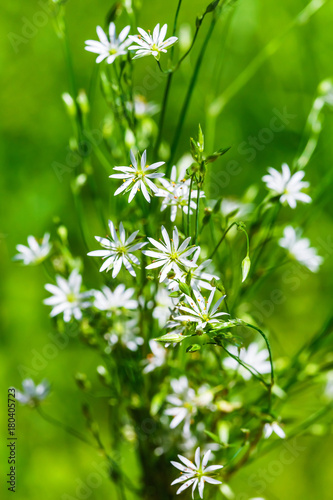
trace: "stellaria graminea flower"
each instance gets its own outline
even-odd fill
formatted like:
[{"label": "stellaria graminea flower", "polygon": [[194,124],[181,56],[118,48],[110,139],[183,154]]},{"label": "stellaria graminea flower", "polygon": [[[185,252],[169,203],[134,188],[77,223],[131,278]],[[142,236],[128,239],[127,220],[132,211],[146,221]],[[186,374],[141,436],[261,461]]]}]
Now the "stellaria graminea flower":
[{"label": "stellaria graminea flower", "polygon": [[[260,349],[259,345],[255,341],[249,345],[247,349],[242,347],[240,350],[235,346],[228,347],[228,351],[232,354],[238,357],[243,362],[250,367],[252,367],[261,374],[265,374],[270,372],[271,368],[270,363],[268,359],[269,354],[267,349]],[[223,360],[223,366],[233,370],[237,370],[240,375],[245,379],[243,380],[248,380],[252,377],[251,372],[238,363],[235,359],[230,356]]]},{"label": "stellaria graminea flower", "polygon": [[[190,282],[190,286],[194,289],[198,291],[202,288],[209,290],[212,290],[214,287],[209,283],[214,279],[219,281],[219,277],[205,271],[207,267],[209,267],[212,261],[213,260],[209,259],[202,262],[198,267],[189,269],[185,271],[179,280],[180,282],[185,283],[188,279]],[[170,280],[168,284],[168,290],[173,291],[179,291],[179,283],[174,280]],[[191,261],[196,264],[198,260],[200,253],[200,248],[198,248],[195,253]]]},{"label": "stellaria graminea flower", "polygon": [[163,413],[173,417],[170,423],[170,428],[173,429],[177,427],[181,422],[184,422],[184,435],[190,435],[190,423],[192,416],[196,414],[197,412],[195,401],[196,394],[193,388],[189,387],[187,376],[182,376],[178,379],[172,379],[170,383],[173,390],[173,394],[167,396],[166,401],[173,407],[167,408]]},{"label": "stellaria graminea flower", "polygon": [[174,299],[170,297],[168,291],[164,288],[159,287],[157,293],[155,297],[155,301],[156,305],[153,311],[153,317],[158,320],[159,327],[164,327],[172,311],[175,307],[179,299]]},{"label": "stellaria graminea flower", "polygon": [[271,436],[273,432],[279,437],[283,440],[286,436],[285,432],[277,422],[273,422],[271,423],[267,423],[265,424],[263,434],[264,434],[264,438],[267,439]]},{"label": "stellaria graminea flower", "polygon": [[94,292],[95,302],[94,300],[94,305],[97,309],[105,311],[112,313],[119,314],[123,308],[126,309],[136,309],[138,305],[137,301],[131,298],[135,292],[133,288],[126,289],[124,284],[120,284],[112,291],[108,286],[103,286],[101,291],[99,290]]},{"label": "stellaria graminea flower", "polygon": [[15,390],[15,397],[17,401],[24,405],[28,405],[33,407],[38,405],[40,401],[44,400],[47,396],[49,394],[50,388],[49,382],[47,380],[43,380],[40,384],[36,385],[33,380],[29,378],[30,379],[24,379],[22,383],[23,391]]},{"label": "stellaria graminea flower", "polygon": [[166,360],[167,352],[165,348],[160,344],[153,339],[149,340],[149,345],[152,353],[148,355],[145,361],[146,365],[142,372],[146,374],[151,372],[160,367],[164,364]]},{"label": "stellaria graminea flower", "polygon": [[123,264],[133,277],[137,276],[133,268],[133,264],[139,266],[140,263],[138,258],[131,253],[139,250],[147,244],[147,242],[132,244],[139,231],[139,230],[133,232],[126,240],[126,234],[122,222],[119,224],[119,236],[118,236],[114,225],[110,219],[108,223],[111,235],[110,239],[95,236],[95,238],[105,250],[98,250],[87,253],[89,256],[100,257],[105,260],[100,269],[100,272],[107,270],[113,269],[112,278],[115,278],[118,274]]},{"label": "stellaria graminea flower", "polygon": [[207,324],[211,324],[220,322],[217,318],[228,314],[224,312],[218,312],[221,303],[226,296],[222,296],[212,307],[212,302],[217,288],[213,288],[207,301],[198,290],[193,290],[196,300],[185,294],[185,297],[190,307],[187,307],[182,305],[178,306],[179,310],[188,314],[182,314],[173,318],[177,321],[183,321],[198,322],[196,329],[204,329]]},{"label": "stellaria graminea flower", "polygon": [[310,242],[308,238],[302,238],[301,235],[302,233],[300,229],[296,231],[292,226],[288,226],[284,228],[283,238],[279,239],[279,245],[284,248],[288,250],[289,254],[293,257],[299,262],[313,272],[317,272],[319,268],[323,261],[323,258],[317,254],[317,249],[310,247]]},{"label": "stellaria graminea flower", "polygon": [[[170,218],[173,223],[175,221],[178,208],[186,214],[188,213],[188,204],[190,192],[190,179],[184,179],[185,173],[183,169],[177,180],[177,167],[173,165],[171,173],[170,180],[166,179],[159,179],[163,187],[159,190],[156,196],[163,197],[161,208],[163,212],[167,207],[171,207],[171,214]],[[197,190],[191,190],[190,213],[193,213],[192,209],[196,211],[197,205],[196,201],[197,199]],[[204,192],[200,190],[200,198],[205,196]]]},{"label": "stellaria graminea flower", "polygon": [[126,26],[120,33],[118,37],[116,35],[116,29],[115,25],[112,21],[109,26],[109,38],[102,28],[98,25],[96,29],[99,41],[91,40],[87,40],[85,50],[99,54],[96,60],[97,64],[106,59],[108,64],[113,63],[116,57],[127,54],[127,49],[131,42],[131,40],[126,38],[130,30],[130,25]]},{"label": "stellaria graminea flower", "polygon": [[266,187],[272,191],[276,195],[280,195],[280,203],[288,203],[291,208],[296,208],[297,201],[301,201],[305,203],[309,203],[312,201],[309,195],[305,194],[300,190],[309,187],[309,183],[301,181],[306,173],[303,171],[299,171],[292,175],[289,167],[285,162],[282,166],[282,174],[275,169],[270,167],[268,169],[269,174],[264,176],[262,180],[266,183]]},{"label": "stellaria graminea flower", "polygon": [[205,482],[212,484],[222,484],[222,482],[205,474],[224,468],[220,465],[212,465],[207,467],[207,465],[211,451],[210,449],[206,452],[201,461],[200,448],[198,447],[195,453],[195,463],[193,463],[185,457],[179,454],[178,457],[182,463],[171,461],[172,465],[181,471],[182,475],[171,483],[171,485],[183,482],[184,484],[177,490],[176,494],[179,494],[187,488],[192,486],[192,497],[197,486],[198,488],[200,498],[203,499],[203,495]]},{"label": "stellaria graminea flower", "polygon": [[122,179],[124,184],[116,190],[114,194],[115,196],[124,191],[126,192],[130,191],[128,202],[130,203],[138,191],[141,190],[146,200],[150,203],[150,195],[158,193],[158,189],[150,179],[162,178],[166,174],[160,173],[151,173],[151,171],[155,170],[164,164],[166,162],[157,162],[147,166],[147,155],[145,150],[142,155],[140,165],[139,164],[132,150],[130,152],[130,156],[132,164],[129,166],[114,167],[114,169],[123,173],[119,174],[113,174],[109,176],[111,178]]},{"label": "stellaria graminea flower", "polygon": [[199,247],[188,247],[191,237],[186,238],[179,247],[179,235],[177,227],[174,227],[173,233],[173,237],[170,242],[169,236],[163,225],[161,229],[164,242],[159,242],[149,237],[147,238],[153,246],[156,247],[158,251],[147,250],[143,251],[144,254],[155,259],[152,264],[146,266],[146,269],[151,269],[159,267],[162,267],[160,274],[160,282],[163,282],[166,278],[168,274],[172,269],[177,277],[180,277],[182,273],[181,268],[187,267],[192,268],[198,266],[187,258]]},{"label": "stellaria graminea flower", "polygon": [[79,321],[82,317],[82,310],[92,305],[90,301],[86,299],[91,297],[93,293],[92,291],[80,292],[82,278],[77,269],[74,269],[67,280],[60,276],[56,276],[57,286],[52,284],[46,284],[45,289],[54,295],[44,300],[44,304],[53,306],[50,316],[53,317],[59,314],[63,313],[64,322],[69,322],[72,316]]},{"label": "stellaria graminea flower", "polygon": [[130,35],[129,38],[138,45],[131,45],[128,50],[135,50],[136,53],[133,59],[142,57],[152,55],[158,60],[159,60],[161,52],[165,53],[167,52],[166,48],[171,46],[177,42],[178,38],[174,36],[164,40],[166,35],[167,29],[167,24],[164,24],[160,30],[160,24],[157,24],[153,31],[153,35],[151,35],[150,31],[147,32],[140,28],[137,28],[140,34],[141,35]]},{"label": "stellaria graminea flower", "polygon": [[28,236],[27,240],[29,245],[27,246],[20,244],[15,247],[20,254],[15,255],[13,259],[16,260],[22,260],[25,265],[39,264],[40,263],[47,258],[51,250],[52,246],[49,241],[50,239],[50,234],[46,232],[40,244],[33,235]]}]

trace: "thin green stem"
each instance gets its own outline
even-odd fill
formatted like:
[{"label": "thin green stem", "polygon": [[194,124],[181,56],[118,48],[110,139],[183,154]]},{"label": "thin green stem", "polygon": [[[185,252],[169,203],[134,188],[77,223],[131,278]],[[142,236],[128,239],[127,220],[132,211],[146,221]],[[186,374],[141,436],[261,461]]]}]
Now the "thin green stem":
[{"label": "thin green stem", "polygon": [[190,184],[189,193],[188,204],[187,223],[187,236],[190,236],[191,231],[190,222],[190,208],[192,191],[193,183],[194,178],[195,174],[192,174]]},{"label": "thin green stem", "polygon": [[217,251],[220,245],[221,245],[230,229],[234,226],[237,225],[237,222],[233,222],[226,230],[224,233],[216,246],[213,251],[209,258],[210,259],[212,259]]},{"label": "thin green stem", "polygon": [[81,441],[93,447],[95,446],[90,442],[90,441],[85,438],[85,436],[80,433],[75,429],[74,429],[66,424],[65,424],[51,416],[45,413],[44,412],[40,407],[41,406],[37,406],[36,409],[40,416],[46,421],[51,424],[61,428],[66,432],[75,437]]},{"label": "thin green stem", "polygon": [[200,189],[197,181],[197,189],[196,212],[196,217],[195,234],[194,243],[196,246],[198,237],[199,231],[199,212],[200,194]]}]

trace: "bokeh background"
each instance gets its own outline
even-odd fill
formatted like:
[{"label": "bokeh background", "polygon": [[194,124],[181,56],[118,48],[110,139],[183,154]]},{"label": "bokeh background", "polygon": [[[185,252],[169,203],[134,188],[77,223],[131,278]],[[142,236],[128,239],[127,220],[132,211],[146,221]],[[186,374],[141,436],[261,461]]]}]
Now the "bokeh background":
[{"label": "bokeh background", "polygon": [[[45,12],[46,0],[25,2],[14,0],[3,5],[0,20],[2,39],[0,56],[1,64],[1,176],[0,181],[1,327],[0,376],[2,382],[0,422],[1,436],[6,432],[6,397],[8,385],[19,387],[24,373],[39,381],[44,377],[52,381],[53,391],[44,406],[47,412],[79,429],[85,425],[78,417],[82,400],[74,381],[75,372],[86,372],[94,379],[97,358],[74,338],[65,349],[47,351],[52,335],[47,308],[43,305],[45,276],[42,268],[25,268],[12,262],[16,244],[25,243],[28,233],[40,237],[47,231],[54,231],[54,216],[59,217],[68,228],[73,254],[84,255],[70,188],[70,177],[65,175],[60,183],[52,167],[54,161],[65,163],[71,127],[60,97],[69,87],[61,44],[55,34],[51,16],[36,17],[36,13]],[[188,151],[188,136],[196,134],[198,122],[212,129],[206,141],[213,148],[232,146],[228,159],[239,162],[243,174],[232,177],[225,188],[225,195],[239,195],[251,184],[260,180],[268,165],[279,168],[282,162],[291,163],[306,141],[305,123],[320,81],[333,75],[333,40],[332,36],[333,4],[328,0],[305,25],[296,25],[285,34],[277,51],[261,65],[250,80],[230,101],[213,125],[207,118],[208,105],[225,90],[269,41],[281,35],[306,4],[305,0],[239,0],[218,23],[207,51],[179,147],[179,154]],[[101,460],[94,452],[44,421],[33,411],[17,406],[17,500],[78,498],[76,489],[90,474]],[[295,291],[284,289],[286,299],[266,321],[275,333],[272,343],[277,356],[293,354],[322,324],[332,309],[332,218],[331,187],[326,190],[320,208],[306,227],[306,234],[326,260],[317,276],[303,272],[300,284]],[[280,471],[269,475],[262,496],[269,500],[328,500],[333,490],[332,437],[303,436],[300,442],[304,449]],[[112,3],[105,0],[69,0],[67,4],[67,22],[78,87],[87,89],[94,66],[94,56],[83,50],[85,40],[95,37],[95,25],[102,24]],[[307,168],[307,177],[314,189],[332,170],[333,115],[326,111],[323,131],[316,150]],[[286,127],[267,144],[260,146],[251,160],[238,149],[239,145],[258,135],[274,116],[274,109],[287,111],[292,117]],[[166,118],[165,139],[171,139],[178,111],[200,43],[176,76]],[[147,29],[159,22],[172,24],[177,1],[142,1],[139,25]],[[236,475],[232,485],[242,500],[258,494],[251,475],[265,469],[281,453],[278,449]],[[295,395],[290,404],[290,415],[308,415],[322,406],[322,387],[316,386],[306,397]],[[184,0],[179,22],[194,31],[195,16],[204,10],[206,2],[202,0]],[[113,498],[114,492],[108,481],[83,493],[92,499]],[[155,72],[154,61],[145,59],[137,63],[136,76],[139,85],[149,66]],[[133,451],[123,450],[126,467],[134,476],[139,474]],[[261,305],[279,281],[277,273],[261,291]],[[7,450],[3,439],[0,451],[2,482],[7,471]],[[164,86],[163,80],[147,93],[149,100],[160,100]],[[107,424],[102,408],[99,415],[102,429]],[[13,33],[24,38],[13,47]],[[96,125],[104,107],[102,103],[95,117]],[[216,168],[224,169],[221,161]],[[202,38],[208,25],[203,26]],[[123,16],[119,23],[127,23]]]}]

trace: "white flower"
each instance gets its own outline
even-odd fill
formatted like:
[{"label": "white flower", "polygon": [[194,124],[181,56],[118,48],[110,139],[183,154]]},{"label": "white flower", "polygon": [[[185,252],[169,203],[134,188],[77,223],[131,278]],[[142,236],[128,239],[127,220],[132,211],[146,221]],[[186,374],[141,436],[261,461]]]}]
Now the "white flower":
[{"label": "white flower", "polygon": [[292,226],[287,226],[284,230],[284,236],[279,241],[279,245],[284,248],[288,250],[291,256],[306,267],[313,272],[317,272],[319,268],[323,261],[322,257],[318,255],[316,249],[310,246],[310,242],[308,238],[301,238],[302,233],[300,229],[296,230]]},{"label": "white flower", "polygon": [[172,299],[169,295],[165,288],[159,288],[156,295],[155,299],[156,305],[153,311],[153,317],[158,320],[159,326],[160,328],[164,327],[172,311],[175,307],[178,301],[177,299]]},{"label": "white flower", "polygon": [[277,422],[272,422],[274,423],[267,423],[265,424],[263,432],[264,436],[265,439],[269,438],[273,432],[279,437],[283,440],[286,436],[285,432],[283,430]]},{"label": "white flower", "polygon": [[[186,214],[188,213],[188,204],[190,192],[190,179],[184,179],[184,170],[182,171],[177,181],[177,167],[173,165],[171,173],[170,180],[166,179],[159,179],[164,188],[158,190],[157,196],[163,197],[161,208],[163,212],[167,207],[171,207],[171,222],[175,221],[178,208]],[[196,199],[197,201],[197,190],[192,189],[191,193],[190,210],[190,214],[194,213],[191,209],[196,210],[197,206]],[[200,190],[200,198],[205,196],[204,192]]]},{"label": "white flower", "polygon": [[45,233],[41,243],[39,244],[35,237],[30,235],[27,239],[29,245],[27,246],[20,244],[16,246],[17,251],[21,253],[14,256],[14,260],[22,260],[25,265],[37,264],[42,262],[49,254],[51,250],[52,246],[49,241],[50,237],[50,233]]},{"label": "white flower", "polygon": [[72,316],[79,321],[82,317],[82,310],[92,305],[87,299],[91,297],[93,293],[92,291],[80,292],[82,278],[77,269],[74,269],[67,280],[60,276],[56,276],[57,286],[50,284],[45,284],[45,289],[54,295],[44,300],[44,304],[53,306],[50,316],[53,317],[59,314],[63,313],[64,322],[69,322]]},{"label": "white flower", "polygon": [[[228,347],[228,351],[235,356],[239,357],[240,360],[247,365],[254,368],[258,372],[261,374],[265,374],[271,371],[270,361],[269,363],[268,358],[269,354],[267,349],[260,350],[259,345],[254,342],[249,345],[247,349],[243,347],[239,351],[236,346],[232,346]],[[231,357],[228,357],[223,360],[224,367],[234,370],[237,370],[240,375],[245,379],[243,380],[248,380],[252,377],[251,372],[238,363],[237,361]]]},{"label": "white flower", "polygon": [[108,347],[104,350],[109,354],[116,345],[120,344],[128,349],[133,352],[137,351],[139,347],[144,344],[144,339],[140,336],[136,334],[140,331],[137,325],[137,317],[125,322],[121,321],[117,321],[113,323],[111,332],[104,335],[105,341],[106,339],[108,343]]},{"label": "white flower", "polygon": [[167,402],[173,406],[165,410],[164,413],[169,416],[173,417],[170,423],[170,428],[173,429],[177,427],[180,423],[184,421],[184,435],[190,435],[190,423],[192,416],[197,413],[197,408],[195,402],[196,395],[195,390],[189,387],[187,376],[182,376],[178,379],[172,379],[170,383],[174,393],[166,397]]},{"label": "white flower", "polygon": [[[144,96],[140,95],[135,95],[134,97],[134,111],[135,115],[139,120],[148,116],[152,116],[157,113],[158,113],[160,108],[158,104],[156,104],[153,102],[147,102],[146,98]],[[133,106],[131,103],[128,103],[128,107],[131,112],[133,108]]]},{"label": "white flower", "polygon": [[[186,270],[186,271],[179,279],[180,282],[185,283],[190,277],[190,285],[193,289],[198,291],[202,288],[209,290],[212,290],[214,287],[209,283],[214,279],[219,281],[219,277],[215,275],[206,272],[205,269],[210,266],[213,260],[209,259],[200,264],[198,267]],[[168,285],[168,289],[172,291],[179,291],[179,283],[174,280],[170,280]],[[196,264],[200,254],[200,248],[198,248],[193,257],[191,261]]]},{"label": "white flower", "polygon": [[300,190],[309,187],[309,183],[301,181],[306,173],[303,171],[299,171],[292,175],[288,166],[285,162],[282,166],[282,174],[275,169],[270,167],[268,169],[269,175],[265,175],[262,179],[266,184],[267,188],[274,192],[277,195],[281,195],[280,198],[281,203],[287,202],[291,208],[295,208],[297,204],[297,201],[301,201],[305,203],[309,203],[312,201],[309,195],[305,194]]},{"label": "white flower", "polygon": [[131,202],[137,192],[141,190],[146,200],[150,203],[150,195],[158,193],[158,189],[150,179],[161,178],[166,174],[160,173],[151,173],[152,170],[156,170],[166,162],[158,162],[151,165],[147,165],[147,155],[145,150],[142,155],[140,165],[134,155],[132,149],[130,152],[130,156],[132,164],[129,166],[124,166],[114,167],[114,170],[122,172],[121,174],[113,174],[109,176],[111,178],[122,179],[124,184],[116,190],[114,194],[115,196],[124,191],[126,192],[130,192],[128,200],[129,204]]},{"label": "white flower", "polygon": [[98,250],[87,253],[89,256],[102,257],[103,260],[106,259],[100,268],[100,272],[107,270],[113,269],[112,278],[116,278],[123,264],[132,276],[137,276],[133,268],[132,264],[139,266],[140,263],[138,259],[132,252],[139,250],[147,244],[147,242],[132,244],[139,231],[139,230],[133,232],[126,240],[126,234],[122,222],[119,224],[119,237],[117,234],[115,227],[110,219],[108,223],[111,235],[111,239],[95,236],[95,238],[105,250]]},{"label": "white flower", "polygon": [[118,313],[120,309],[136,309],[138,305],[137,301],[130,298],[133,296],[134,290],[133,288],[126,289],[124,284],[120,284],[112,291],[109,287],[105,286],[102,287],[102,291],[95,291],[94,294],[95,299],[94,304],[95,307],[100,310],[113,312]]},{"label": "white flower", "polygon": [[164,41],[167,30],[167,23],[160,29],[160,25],[158,24],[154,27],[153,36],[148,29],[148,33],[142,29],[138,28],[140,35],[128,36],[132,41],[138,45],[131,45],[128,50],[136,50],[136,53],[133,59],[142,57],[152,55],[158,60],[159,60],[161,52],[165,53],[167,52],[166,48],[174,44],[178,39],[177,37],[173,36]]},{"label": "white flower", "polygon": [[189,460],[181,455],[177,455],[182,463],[171,461],[172,465],[181,471],[182,475],[171,483],[171,485],[183,482],[184,484],[177,490],[176,494],[179,494],[191,485],[192,487],[192,498],[194,498],[194,492],[197,486],[201,500],[203,497],[205,482],[212,484],[222,484],[222,482],[205,474],[224,468],[220,465],[212,465],[207,467],[207,465],[211,451],[210,449],[206,452],[201,461],[200,448],[198,447],[195,453],[195,465]]},{"label": "white flower", "polygon": [[47,380],[43,380],[37,387],[32,379],[25,379],[22,383],[23,391],[15,390],[15,396],[16,400],[25,405],[36,406],[40,401],[44,400],[49,393],[50,389],[50,386]]},{"label": "white flower", "polygon": [[174,319],[179,321],[183,321],[198,322],[196,329],[203,329],[208,324],[218,323],[220,321],[216,318],[228,314],[223,312],[218,312],[220,305],[222,301],[225,297],[225,295],[220,298],[213,307],[211,307],[215,292],[217,288],[213,288],[207,301],[198,290],[193,290],[196,300],[185,294],[185,297],[190,307],[183,306],[179,306],[179,310],[188,313],[185,315],[180,315],[175,317]]},{"label": "white flower", "polygon": [[148,238],[151,244],[156,247],[159,251],[155,251],[147,250],[143,251],[144,254],[155,259],[152,264],[146,266],[146,269],[151,269],[159,267],[162,267],[160,274],[160,282],[163,282],[166,278],[168,273],[173,270],[177,278],[182,275],[181,268],[187,267],[190,268],[197,267],[197,265],[187,259],[198,247],[187,248],[191,239],[190,237],[186,238],[179,247],[179,236],[177,227],[174,227],[173,233],[173,237],[170,242],[169,236],[163,225],[161,228],[164,243],[156,241],[152,238]]},{"label": "white flower", "polygon": [[156,340],[151,339],[150,341],[149,339],[149,345],[152,352],[152,354],[149,354],[146,361],[147,364],[143,370],[143,373],[149,373],[163,365],[165,363],[167,352],[165,348],[158,342],[154,341]]},{"label": "white flower", "polygon": [[99,41],[87,40],[85,50],[99,54],[96,60],[97,64],[106,59],[108,64],[113,63],[117,56],[126,55],[128,46],[131,42],[131,40],[126,38],[130,30],[130,26],[126,26],[120,33],[117,38],[115,25],[112,21],[109,26],[109,38],[102,28],[98,25],[96,29]]}]

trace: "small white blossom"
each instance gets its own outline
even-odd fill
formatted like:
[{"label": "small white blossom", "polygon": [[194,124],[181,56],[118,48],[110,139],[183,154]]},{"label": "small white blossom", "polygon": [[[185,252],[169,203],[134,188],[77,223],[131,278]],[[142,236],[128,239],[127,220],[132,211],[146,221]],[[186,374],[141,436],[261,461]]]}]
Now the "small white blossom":
[{"label": "small white blossom", "polygon": [[301,201],[305,203],[309,203],[312,201],[309,195],[305,194],[300,190],[309,187],[309,183],[301,181],[306,173],[303,171],[299,171],[292,175],[289,167],[285,162],[282,166],[282,174],[275,169],[270,167],[268,169],[269,175],[265,175],[262,179],[266,184],[266,187],[272,191],[276,195],[280,195],[280,202],[289,204],[290,208],[296,208],[297,201]]},{"label": "small white blossom", "polygon": [[274,423],[266,423],[264,427],[263,434],[265,439],[269,438],[272,434],[273,432],[279,437],[282,439],[283,439],[287,436],[286,435],[284,431],[277,422],[272,422]]},{"label": "small white blossom", "polygon": [[104,352],[110,353],[115,346],[119,344],[133,352],[136,352],[140,346],[144,345],[144,340],[141,336],[137,335],[140,329],[137,324],[137,317],[125,322],[121,321],[117,321],[113,323],[111,332],[104,335],[105,340],[108,342],[108,346]]},{"label": "small white blossom", "polygon": [[158,320],[159,325],[160,329],[164,327],[172,311],[175,307],[178,301],[177,299],[172,299],[165,288],[159,288],[155,297],[156,306],[153,311],[153,317]]},{"label": "small white blossom", "polygon": [[220,321],[215,318],[228,314],[223,312],[218,312],[220,306],[222,301],[225,297],[225,295],[216,302],[214,306],[212,306],[212,303],[216,289],[217,288],[213,288],[207,301],[198,290],[193,290],[196,300],[187,295],[185,297],[190,307],[183,306],[179,306],[179,310],[188,313],[185,315],[180,315],[175,317],[174,320],[196,322],[198,323],[196,329],[203,329],[208,324],[218,323]]},{"label": "small white blossom", "polygon": [[42,240],[39,244],[35,237],[30,235],[27,239],[29,245],[27,246],[20,244],[16,246],[17,251],[21,253],[14,256],[14,260],[22,260],[25,265],[38,264],[45,260],[49,254],[51,250],[52,246],[49,241],[50,237],[50,233],[46,233]]},{"label": "small white blossom", "polygon": [[130,44],[132,40],[126,38],[130,30],[130,26],[126,26],[120,33],[117,38],[115,25],[112,21],[109,26],[109,38],[102,28],[98,25],[96,29],[99,41],[91,40],[87,40],[85,50],[99,54],[96,60],[97,64],[106,59],[108,64],[113,63],[116,57],[127,54],[127,48]]},{"label": "small white blossom", "polygon": [[126,240],[126,234],[122,222],[119,224],[119,237],[116,231],[115,226],[110,219],[108,223],[111,235],[110,239],[95,236],[95,238],[105,250],[98,250],[87,253],[90,256],[101,257],[105,261],[100,268],[100,272],[107,270],[113,269],[112,278],[115,278],[118,274],[123,264],[132,276],[136,276],[135,270],[133,268],[133,264],[139,266],[140,263],[138,259],[132,252],[139,250],[147,244],[147,242],[132,244],[140,230],[134,231]]},{"label": "small white blossom", "polygon": [[158,342],[153,339],[149,340],[149,344],[152,354],[149,354],[146,361],[146,365],[142,372],[146,374],[151,372],[160,367],[165,363],[166,359],[167,352],[165,348]]},{"label": "small white blossom", "polygon": [[30,379],[24,379],[22,383],[23,391],[15,390],[15,397],[17,401],[24,405],[35,406],[39,404],[39,402],[45,399],[49,393],[50,389],[50,386],[47,380],[43,380],[41,383],[36,386],[33,380],[29,378]]},{"label": "small white blossom", "polygon": [[160,30],[160,24],[157,24],[153,31],[153,36],[148,29],[148,33],[141,28],[137,28],[140,34],[141,35],[130,35],[129,37],[136,45],[131,45],[128,50],[135,50],[136,53],[133,59],[142,57],[152,55],[158,60],[159,60],[161,52],[166,53],[167,51],[166,49],[176,43],[178,39],[177,37],[173,36],[165,40],[167,29],[167,24],[164,24]]},{"label": "small white blossom", "polygon": [[[184,170],[181,172],[177,180],[177,167],[173,165],[171,173],[170,180],[166,179],[160,179],[163,188],[159,189],[157,196],[162,197],[163,199],[161,207],[161,211],[164,211],[167,207],[171,207],[171,214],[170,218],[173,223],[176,218],[178,208],[186,214],[188,213],[188,204],[190,193],[190,179],[184,179]],[[192,189],[191,193],[190,210],[190,215],[197,207],[197,203],[196,203],[198,191]],[[200,190],[200,198],[205,196],[204,192]]]},{"label": "small white blossom", "polygon": [[177,427],[181,422],[184,422],[184,435],[190,435],[190,423],[192,416],[197,413],[197,409],[195,403],[196,394],[193,388],[189,387],[187,376],[182,376],[178,379],[172,379],[170,383],[174,393],[166,397],[167,402],[173,407],[165,409],[164,413],[169,416],[173,417],[170,423],[170,428],[173,429]]},{"label": "small white blossom", "polygon": [[197,486],[198,488],[200,498],[203,499],[203,495],[205,482],[212,484],[222,484],[222,482],[207,475],[208,474],[224,467],[220,465],[212,465],[207,467],[207,465],[211,451],[210,449],[206,452],[201,461],[200,448],[198,447],[195,453],[195,463],[193,463],[185,457],[179,454],[178,457],[182,463],[171,461],[172,465],[181,471],[182,475],[171,483],[171,485],[181,483],[185,483],[177,490],[176,494],[179,494],[187,488],[192,486],[192,498],[194,498],[194,492]]},{"label": "small white blossom", "polygon": [[[186,280],[190,279],[190,287],[195,290],[199,291],[203,288],[211,291],[214,287],[209,283],[214,279],[219,280],[218,276],[208,273],[205,271],[211,264],[213,260],[209,259],[200,264],[198,267],[186,270],[186,272],[179,278],[179,282],[186,283]],[[168,284],[168,289],[172,291],[179,291],[179,283],[174,280],[170,280]],[[192,262],[196,264],[198,260],[200,253],[200,248],[198,248],[195,253],[191,260]]]},{"label": "small white blossom", "polygon": [[172,269],[177,277],[181,277],[183,267],[192,268],[198,266],[187,258],[199,247],[193,247],[187,248],[191,239],[190,237],[186,238],[179,247],[179,236],[177,227],[174,227],[173,233],[173,237],[170,242],[169,236],[163,225],[161,229],[164,242],[159,242],[151,238],[147,238],[150,242],[158,251],[147,250],[143,251],[144,254],[155,259],[152,264],[146,266],[146,269],[151,269],[159,267],[162,267],[160,274],[160,282],[163,282],[167,277],[167,275]]},{"label": "small white blossom", "polygon": [[[153,102],[147,102],[146,98],[143,96],[138,94],[134,96],[134,113],[137,119],[142,119],[148,116],[152,116],[159,112],[160,108],[159,105]],[[132,111],[133,107],[132,103],[128,103],[127,106],[130,111]]]},{"label": "small white blossom", "polygon": [[[253,342],[246,348],[242,347],[239,351],[236,346],[232,346],[228,347],[228,351],[233,355],[239,357],[240,360],[247,365],[254,368],[258,372],[261,374],[265,374],[271,371],[270,361],[269,363],[268,358],[269,354],[267,349],[260,350],[258,343]],[[245,379],[243,380],[249,380],[252,376],[251,372],[238,363],[236,360],[229,356],[223,360],[223,366],[233,370],[237,370],[240,375]]]},{"label": "small white blossom", "polygon": [[93,293],[92,291],[80,292],[82,278],[77,269],[74,269],[67,280],[60,276],[56,276],[57,286],[52,284],[46,284],[45,289],[54,295],[44,300],[44,304],[53,306],[50,316],[53,317],[62,313],[65,322],[69,322],[72,317],[78,320],[82,319],[82,310],[92,305],[91,302],[87,299],[91,297]]},{"label": "small white blossom", "polygon": [[317,272],[319,268],[323,261],[323,258],[317,254],[317,249],[310,247],[310,242],[308,238],[302,238],[301,235],[302,233],[300,229],[296,230],[291,226],[287,226],[284,230],[284,235],[279,241],[279,245],[284,248],[288,250],[289,254],[299,262],[313,272]]},{"label": "small white blossom", "polygon": [[94,305],[97,309],[114,313],[118,314],[122,308],[127,309],[136,309],[138,306],[138,302],[131,298],[135,292],[133,288],[126,289],[124,284],[120,284],[112,291],[109,287],[105,286],[102,287],[102,291],[95,291],[94,294],[95,300]]},{"label": "small white blossom", "polygon": [[166,174],[160,173],[153,173],[150,171],[155,170],[164,164],[166,162],[157,162],[151,165],[147,165],[147,155],[146,150],[142,154],[140,166],[132,150],[130,152],[130,156],[132,164],[129,166],[124,166],[114,167],[114,170],[122,172],[121,174],[113,174],[109,176],[111,178],[122,179],[124,184],[116,190],[114,194],[115,196],[124,191],[126,192],[130,192],[128,200],[129,204],[132,201],[137,192],[141,190],[143,195],[148,202],[150,202],[150,195],[158,193],[158,189],[150,179],[162,178]]}]

